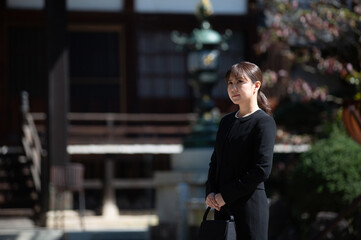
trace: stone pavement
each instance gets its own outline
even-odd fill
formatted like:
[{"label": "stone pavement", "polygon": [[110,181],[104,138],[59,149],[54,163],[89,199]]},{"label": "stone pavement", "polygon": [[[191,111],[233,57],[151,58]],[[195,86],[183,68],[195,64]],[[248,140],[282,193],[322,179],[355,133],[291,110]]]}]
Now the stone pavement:
[{"label": "stone pavement", "polygon": [[[147,212],[141,213],[121,213],[118,215],[107,216],[103,216],[95,215],[90,212],[86,212],[84,219],[85,230],[97,231],[102,230],[136,230],[143,231],[147,230],[149,226],[153,226],[158,224],[158,218],[156,214]],[[50,211],[47,215],[47,227],[52,229],[55,228],[64,228],[66,230],[81,230],[80,217],[76,211],[71,211],[67,210],[60,213]],[[62,215],[64,215],[64,221],[60,220]],[[60,225],[64,223],[64,227]]]},{"label": "stone pavement", "polygon": [[158,219],[156,215],[151,213],[145,214],[121,214],[117,216],[110,216],[106,217],[102,216],[97,216],[87,213],[83,219],[84,221],[85,229],[82,231],[79,217],[77,213],[73,211],[63,211],[64,217],[63,225],[60,225],[60,218],[57,224],[54,212],[49,212],[47,215],[47,228],[41,228],[34,226],[31,220],[23,218],[6,218],[0,219],[0,240],[60,240],[64,239],[69,240],[139,240],[149,240],[150,238],[149,227],[158,224]]}]

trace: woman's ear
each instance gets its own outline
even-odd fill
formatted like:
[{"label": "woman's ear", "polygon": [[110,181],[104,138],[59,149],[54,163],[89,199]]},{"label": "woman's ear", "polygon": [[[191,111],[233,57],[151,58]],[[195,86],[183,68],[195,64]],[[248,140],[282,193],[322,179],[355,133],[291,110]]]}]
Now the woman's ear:
[{"label": "woman's ear", "polygon": [[255,87],[255,92],[256,92],[260,89],[261,85],[261,82],[259,81],[257,81],[254,83]]}]

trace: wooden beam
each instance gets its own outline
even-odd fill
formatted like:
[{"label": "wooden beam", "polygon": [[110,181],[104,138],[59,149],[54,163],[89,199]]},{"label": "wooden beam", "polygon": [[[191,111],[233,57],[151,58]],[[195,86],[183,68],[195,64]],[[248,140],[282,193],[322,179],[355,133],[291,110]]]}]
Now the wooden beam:
[{"label": "wooden beam", "polygon": [[5,14],[6,4],[6,0],[0,0],[0,123],[1,121],[0,130],[0,140],[3,144],[7,142],[8,130],[8,110],[9,112],[8,103],[8,75],[7,70],[8,72],[7,49],[7,31]]},{"label": "wooden beam", "polygon": [[[118,189],[130,189],[139,188],[137,189],[144,188],[153,188],[154,186],[153,179],[113,179],[112,184],[113,188]],[[102,181],[99,179],[89,179],[84,181],[84,188],[87,189],[103,189],[104,185]]]}]

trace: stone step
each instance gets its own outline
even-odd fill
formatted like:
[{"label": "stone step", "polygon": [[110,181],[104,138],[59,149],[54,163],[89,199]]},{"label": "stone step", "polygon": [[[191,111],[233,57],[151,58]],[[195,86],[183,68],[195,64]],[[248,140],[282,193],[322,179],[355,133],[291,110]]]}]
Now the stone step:
[{"label": "stone step", "polygon": [[66,232],[64,235],[65,239],[70,240],[80,240],[78,239],[85,240],[134,240],[149,240],[150,238],[148,231],[98,231],[94,232],[88,231],[90,232]]},{"label": "stone step", "polygon": [[0,209],[0,230],[1,228],[1,224],[4,224],[4,217],[18,217],[16,216],[23,217],[30,217],[34,215],[34,210],[30,208],[4,208]]},{"label": "stone step", "polygon": [[100,231],[66,232],[64,234],[62,230],[36,229],[11,230],[9,229],[0,229],[0,240],[20,239],[23,240],[61,240],[65,239],[70,240],[150,240],[150,236],[148,231]]}]

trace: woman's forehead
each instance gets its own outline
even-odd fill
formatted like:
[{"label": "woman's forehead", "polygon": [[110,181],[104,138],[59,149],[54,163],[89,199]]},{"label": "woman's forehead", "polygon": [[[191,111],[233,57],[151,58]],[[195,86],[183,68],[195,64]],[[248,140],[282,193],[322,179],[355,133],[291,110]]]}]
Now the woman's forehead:
[{"label": "woman's forehead", "polygon": [[236,73],[231,73],[229,77],[229,80],[233,80],[240,79],[250,80],[248,76],[243,72],[238,72]]}]

